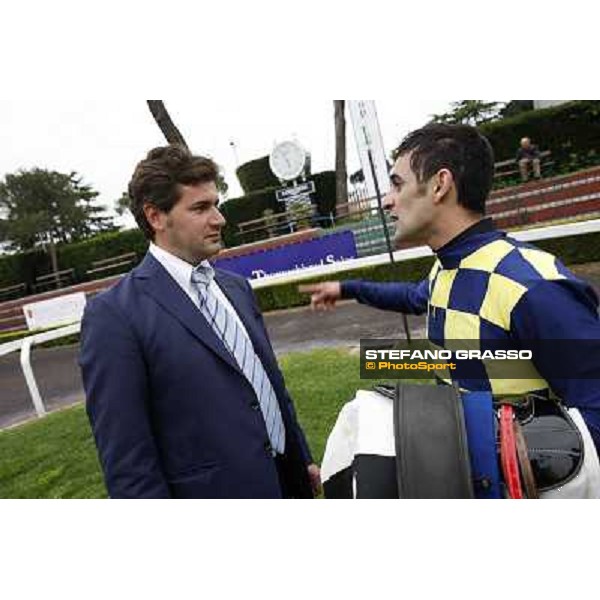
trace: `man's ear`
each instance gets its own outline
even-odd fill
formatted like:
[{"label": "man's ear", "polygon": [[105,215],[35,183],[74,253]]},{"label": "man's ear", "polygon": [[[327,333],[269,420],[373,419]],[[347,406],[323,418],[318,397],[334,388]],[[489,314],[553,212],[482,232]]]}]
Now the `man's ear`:
[{"label": "man's ear", "polygon": [[159,231],[163,231],[165,227],[165,213],[159,209],[156,205],[150,202],[145,202],[143,205],[143,211],[146,219],[155,232]]},{"label": "man's ear", "polygon": [[452,172],[448,169],[443,168],[439,170],[432,178],[432,191],[434,195],[434,202],[441,202],[454,187],[454,180]]}]

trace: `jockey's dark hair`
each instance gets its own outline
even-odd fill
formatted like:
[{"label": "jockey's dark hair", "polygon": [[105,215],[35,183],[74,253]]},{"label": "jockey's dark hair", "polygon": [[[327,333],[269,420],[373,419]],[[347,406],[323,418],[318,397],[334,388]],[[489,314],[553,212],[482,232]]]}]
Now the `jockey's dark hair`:
[{"label": "jockey's dark hair", "polygon": [[431,123],[408,134],[394,153],[394,159],[410,153],[410,165],[419,183],[425,183],[441,169],[448,169],[452,174],[455,182],[459,204],[474,213],[485,214],[485,204],[492,186],[494,171],[494,155],[490,143],[476,128],[466,125],[456,125]]}]

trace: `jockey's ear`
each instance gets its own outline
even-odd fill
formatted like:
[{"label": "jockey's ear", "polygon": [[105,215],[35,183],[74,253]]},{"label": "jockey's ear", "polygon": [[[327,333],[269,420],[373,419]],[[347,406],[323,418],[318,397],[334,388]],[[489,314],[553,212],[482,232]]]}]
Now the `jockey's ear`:
[{"label": "jockey's ear", "polygon": [[450,193],[453,192],[456,196],[456,188],[452,172],[448,169],[444,168],[439,170],[431,179],[429,182],[434,204],[438,204],[444,201],[444,199],[448,198]]}]

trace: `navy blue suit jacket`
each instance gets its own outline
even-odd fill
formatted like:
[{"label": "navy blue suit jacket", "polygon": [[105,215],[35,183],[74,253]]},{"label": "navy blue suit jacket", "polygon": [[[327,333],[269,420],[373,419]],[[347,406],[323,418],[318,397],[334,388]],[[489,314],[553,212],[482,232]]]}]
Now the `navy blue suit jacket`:
[{"label": "navy blue suit jacket", "polygon": [[109,494],[114,498],[275,498],[283,496],[312,497],[306,466],[312,460],[269,341],[260,311],[248,282],[244,278],[218,269],[214,277],[242,320],[276,392],[286,429],[285,456],[276,463],[270,455],[265,425],[253,389],[230,354],[186,294],[152,255],[148,253],[142,263],[112,288],[92,299],[87,305],[82,323],[80,363],[87,400],[87,408]]}]

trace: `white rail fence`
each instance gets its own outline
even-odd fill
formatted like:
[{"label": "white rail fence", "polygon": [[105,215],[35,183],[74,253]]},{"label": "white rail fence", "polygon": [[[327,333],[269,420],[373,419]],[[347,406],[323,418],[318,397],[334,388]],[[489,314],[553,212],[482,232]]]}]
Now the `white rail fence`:
[{"label": "white rail fence", "polygon": [[33,335],[0,345],[0,357],[16,351],[20,351],[20,362],[22,370],[31,399],[38,417],[43,417],[47,412],[38,387],[36,379],[34,375],[31,363],[31,346],[43,343],[78,333],[79,333],[82,323],[78,322],[73,324],[53,330]]},{"label": "white rail fence", "polygon": [[[0,357],[20,350],[20,363],[31,399],[38,417],[43,417],[47,413],[31,364],[31,350],[32,346],[75,334],[80,332],[81,323],[77,322],[54,330],[36,334],[14,341],[5,343],[0,345]],[[389,255],[385,253],[379,255],[350,260],[343,262],[308,268],[291,272],[267,276],[251,281],[251,285],[255,289],[287,283],[297,282],[317,276],[328,275],[334,276],[353,269],[384,264],[389,261]],[[511,233],[511,237],[527,242],[600,232],[600,219],[552,226]],[[399,262],[432,255],[432,251],[427,246],[423,246],[394,252],[394,259]]]},{"label": "white rail fence", "polygon": [[[380,254],[346,261],[323,265],[267,276],[251,281],[251,285],[255,289],[299,281],[323,275],[336,275],[350,270],[384,264],[389,262],[389,253]],[[590,220],[512,232],[510,232],[510,236],[520,241],[529,242],[600,232],[600,219]],[[428,246],[420,246],[413,248],[395,251],[393,255],[396,262],[400,262],[422,257],[434,255]]]}]

